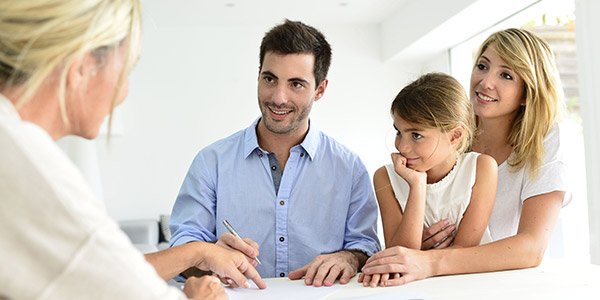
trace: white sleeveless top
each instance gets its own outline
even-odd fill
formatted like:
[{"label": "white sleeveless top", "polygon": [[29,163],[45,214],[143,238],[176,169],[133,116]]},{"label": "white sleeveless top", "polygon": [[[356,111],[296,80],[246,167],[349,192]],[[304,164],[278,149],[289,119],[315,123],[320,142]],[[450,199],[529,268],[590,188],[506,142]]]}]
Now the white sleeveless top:
[{"label": "white sleeveless top", "polygon": [[[427,184],[426,191],[426,200],[424,218],[424,226],[427,228],[436,223],[444,219],[448,219],[449,223],[454,225],[458,228],[465,212],[470,202],[472,188],[476,179],[476,171],[477,159],[480,153],[469,152],[459,156],[456,164],[452,170],[440,181],[432,184]],[[393,164],[389,164],[385,166],[396,198],[404,212],[407,203],[409,191],[409,186],[407,182],[395,172]],[[492,241],[489,230],[487,226],[480,244],[488,243]]]}]

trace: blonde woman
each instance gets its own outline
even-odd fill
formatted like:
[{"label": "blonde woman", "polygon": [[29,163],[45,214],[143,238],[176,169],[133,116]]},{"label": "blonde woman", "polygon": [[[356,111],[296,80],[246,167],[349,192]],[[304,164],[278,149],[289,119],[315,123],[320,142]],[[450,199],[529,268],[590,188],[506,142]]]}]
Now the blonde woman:
[{"label": "blonde woman", "polygon": [[249,285],[245,275],[264,287],[259,275],[242,254],[225,250],[217,246],[198,242],[144,256],[136,250],[96,200],[79,172],[53,142],[67,135],[75,135],[90,139],[97,136],[101,122],[127,96],[128,76],[139,55],[141,22],[141,5],[138,0],[91,0],[87,1],[35,0],[22,1],[0,0],[0,237],[0,299],[186,299],[185,295],[198,299],[224,299],[226,295],[217,278],[212,276],[188,280],[182,292],[164,282],[191,266],[214,272],[242,286]]},{"label": "blonde woman", "polygon": [[[558,123],[564,108],[564,103],[561,97],[562,91],[552,52],[548,44],[528,31],[519,29],[508,29],[492,34],[480,47],[471,78],[471,100],[476,117],[477,126],[481,133],[474,142],[472,150],[493,156],[498,164],[498,189],[489,227],[494,242],[480,246],[458,249],[447,248],[434,251],[421,251],[399,247],[389,248],[371,257],[362,270],[368,277],[362,279],[369,281],[372,274],[400,273],[404,276],[385,281],[383,285],[396,285],[436,275],[481,272],[532,267],[540,264],[556,223],[561,207],[570,201],[567,185],[567,168],[563,158],[561,139],[561,128]],[[443,227],[441,223],[432,226],[423,236],[434,246],[447,236],[447,232],[431,235]]]}]

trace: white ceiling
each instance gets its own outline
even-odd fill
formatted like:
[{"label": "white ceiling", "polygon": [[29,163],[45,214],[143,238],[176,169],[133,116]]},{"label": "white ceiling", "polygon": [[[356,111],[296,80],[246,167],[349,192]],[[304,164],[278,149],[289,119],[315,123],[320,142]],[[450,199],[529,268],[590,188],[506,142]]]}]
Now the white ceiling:
[{"label": "white ceiling", "polygon": [[[215,25],[270,25],[281,22],[285,18],[302,21],[311,24],[380,24],[410,0],[142,0],[145,10],[150,13],[153,22],[164,25],[177,26],[184,26],[192,21],[196,24]],[[167,1],[171,5],[166,6],[163,1]]]},{"label": "white ceiling", "polygon": [[504,18],[538,0],[388,0],[141,0],[144,6],[145,18],[144,23],[151,27],[204,26],[261,26],[267,28],[280,23],[286,18],[300,21],[318,27],[325,25],[378,25],[381,31],[382,60],[399,59],[410,61],[426,60],[429,56],[445,51],[458,43],[491,26]]}]

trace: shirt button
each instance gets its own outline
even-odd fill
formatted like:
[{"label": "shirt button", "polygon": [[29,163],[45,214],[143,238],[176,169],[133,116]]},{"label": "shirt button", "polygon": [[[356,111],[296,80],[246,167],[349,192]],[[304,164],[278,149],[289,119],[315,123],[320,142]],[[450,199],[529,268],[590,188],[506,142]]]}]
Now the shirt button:
[{"label": "shirt button", "polygon": [[283,201],[284,200],[280,201],[280,205],[282,205],[282,206],[286,203]]},{"label": "shirt button", "polygon": [[263,157],[263,154],[261,153],[259,153],[259,157]]},{"label": "shirt button", "polygon": [[281,278],[282,277],[285,277],[285,272],[284,274],[283,272],[279,274]]},{"label": "shirt button", "polygon": [[282,242],[285,240],[284,237],[280,237],[279,240]]},{"label": "shirt button", "polygon": [[276,166],[272,166],[271,168],[274,172],[276,170]]},{"label": "shirt button", "polygon": [[303,157],[304,155],[304,153],[302,153],[301,152],[300,157]]}]

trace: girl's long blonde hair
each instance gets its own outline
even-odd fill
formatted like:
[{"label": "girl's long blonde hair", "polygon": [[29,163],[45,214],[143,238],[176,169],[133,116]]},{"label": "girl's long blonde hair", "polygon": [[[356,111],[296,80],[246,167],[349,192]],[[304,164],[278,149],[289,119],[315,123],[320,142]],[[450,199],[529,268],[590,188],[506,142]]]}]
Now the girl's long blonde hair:
[{"label": "girl's long blonde hair", "polygon": [[485,40],[478,51],[474,68],[477,66],[477,62],[487,48],[493,46],[504,62],[521,77],[524,82],[524,88],[525,106],[521,108],[514,120],[507,140],[515,153],[507,162],[514,172],[530,164],[529,175],[535,177],[539,172],[544,155],[543,142],[552,125],[561,118],[565,109],[565,104],[563,100],[563,91],[551,48],[545,41],[526,30],[511,28],[494,33]]},{"label": "girl's long blonde hair", "polygon": [[114,93],[110,116],[112,120],[112,109],[116,104],[119,93],[139,55],[141,40],[141,25],[142,9],[139,0],[0,0],[0,89],[17,88],[22,94],[16,106],[19,107],[30,100],[44,80],[55,70],[60,70],[59,100],[62,117],[65,123],[68,124],[65,102],[65,96],[67,68],[79,57],[90,51],[100,63],[107,56],[111,49],[115,51],[122,45],[127,47],[124,66],[119,75],[117,87]]}]

